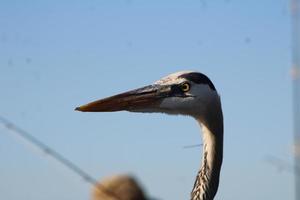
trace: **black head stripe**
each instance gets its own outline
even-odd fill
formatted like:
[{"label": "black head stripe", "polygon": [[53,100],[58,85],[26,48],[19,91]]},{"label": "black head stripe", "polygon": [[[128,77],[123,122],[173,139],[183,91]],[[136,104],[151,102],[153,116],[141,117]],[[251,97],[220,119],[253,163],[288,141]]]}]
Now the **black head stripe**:
[{"label": "black head stripe", "polygon": [[212,90],[216,91],[216,90],[213,84],[209,78],[205,75],[201,73],[197,72],[190,72],[192,73],[183,74],[178,77],[183,78],[184,78],[195,83],[200,84],[205,84],[209,86]]}]

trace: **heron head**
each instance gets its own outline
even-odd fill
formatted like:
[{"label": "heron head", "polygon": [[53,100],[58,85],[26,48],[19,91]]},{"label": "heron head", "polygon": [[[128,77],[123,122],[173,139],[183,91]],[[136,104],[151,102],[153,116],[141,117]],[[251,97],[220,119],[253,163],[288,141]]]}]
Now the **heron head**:
[{"label": "heron head", "polygon": [[195,116],[196,117],[205,111],[208,106],[212,103],[219,100],[219,96],[213,84],[208,77],[201,73],[192,71],[183,71],[171,74],[157,81],[153,84],[137,89],[102,99],[77,107],[76,110],[86,112],[107,112],[120,111],[143,112],[160,112],[170,114],[179,114]]}]

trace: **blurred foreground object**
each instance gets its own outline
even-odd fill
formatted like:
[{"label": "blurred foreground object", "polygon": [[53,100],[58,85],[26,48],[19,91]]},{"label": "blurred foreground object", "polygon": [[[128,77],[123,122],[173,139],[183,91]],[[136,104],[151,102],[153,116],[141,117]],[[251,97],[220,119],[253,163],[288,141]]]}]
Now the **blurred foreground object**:
[{"label": "blurred foreground object", "polygon": [[22,129],[18,126],[4,117],[0,115],[0,125],[4,125],[2,126],[7,130],[9,130],[7,132],[12,134],[16,136],[20,139],[43,153],[43,155],[47,155],[54,159],[56,161],[64,166],[68,169],[72,171],[76,174],[83,178],[83,180],[97,188],[97,190],[101,191],[101,193],[105,194],[112,197],[109,199],[123,200],[123,199],[116,195],[111,191],[106,188],[100,183],[86,172],[76,165],[71,161],[52,148],[41,141],[28,132]]},{"label": "blurred foreground object", "polygon": [[291,71],[293,87],[293,120],[294,142],[294,147],[295,151],[294,156],[294,164],[295,184],[295,193],[296,191],[295,198],[296,200],[300,200],[300,175],[298,170],[300,165],[300,156],[299,152],[300,136],[300,0],[291,0],[290,4],[291,8],[291,12],[292,44],[292,67]]},{"label": "blurred foreground object", "polygon": [[[102,186],[103,186],[113,193],[118,197],[123,200],[146,200],[145,194],[144,193],[142,189],[134,178],[128,175],[117,175],[109,177],[108,177],[104,179],[100,182],[102,188]],[[92,196],[92,200],[117,200],[116,198],[110,195],[106,192],[103,192],[103,190],[96,188],[98,187],[93,187]]]}]

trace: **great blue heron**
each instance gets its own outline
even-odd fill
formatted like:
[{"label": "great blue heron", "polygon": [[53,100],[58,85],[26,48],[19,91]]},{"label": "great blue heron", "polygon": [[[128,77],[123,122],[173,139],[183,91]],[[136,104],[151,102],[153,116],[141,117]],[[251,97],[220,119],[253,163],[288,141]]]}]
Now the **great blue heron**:
[{"label": "great blue heron", "polygon": [[92,102],[76,108],[76,110],[86,112],[108,112],[119,111],[142,112],[158,112],[162,113],[188,115],[194,117],[201,127],[203,138],[203,154],[201,167],[197,175],[191,195],[191,200],[213,200],[218,189],[220,173],[223,156],[223,117],[220,98],[213,84],[207,76],[201,73],[193,71],[181,71],[167,76],[157,81],[151,85],[113,96]]}]

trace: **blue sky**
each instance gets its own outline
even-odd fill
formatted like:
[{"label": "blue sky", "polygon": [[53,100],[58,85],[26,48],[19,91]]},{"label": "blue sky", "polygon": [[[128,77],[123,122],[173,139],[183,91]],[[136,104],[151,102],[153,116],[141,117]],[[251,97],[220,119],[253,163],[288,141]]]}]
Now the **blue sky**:
[{"label": "blue sky", "polygon": [[[290,25],[288,1],[279,0],[243,1],[230,0],[202,1],[198,0],[178,1],[105,0],[76,1],[2,1],[0,3],[0,85],[1,97],[0,114],[10,119],[70,159],[98,179],[117,173],[132,173],[139,179],[150,196],[166,199],[188,199],[201,158],[202,148],[183,149],[183,146],[202,143],[198,126],[191,118],[158,114],[108,113],[80,113],[72,111],[78,105],[123,91],[146,85],[172,72],[189,69],[200,71],[208,75],[214,83],[222,98],[225,121],[225,152],[219,192],[216,199],[229,200],[233,199],[256,200],[270,199],[277,200],[293,198],[293,175],[285,171],[281,172],[265,161],[266,156],[272,155],[292,163],[292,135],[291,80],[289,74],[291,56]],[[23,198],[34,200],[67,199],[89,199],[91,189],[89,185],[60,165],[25,147],[5,129],[0,128],[0,199],[12,200]]]}]

